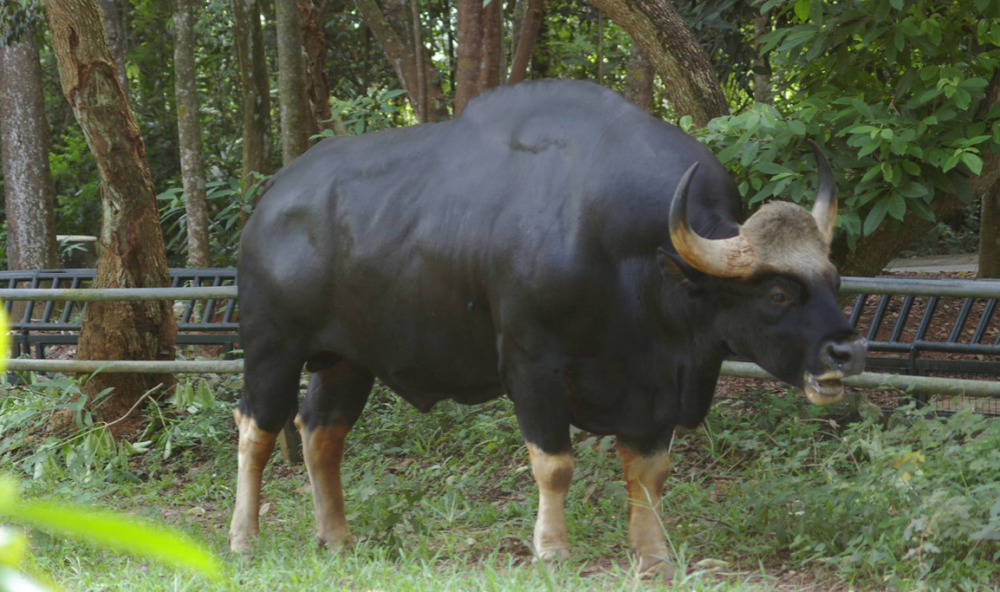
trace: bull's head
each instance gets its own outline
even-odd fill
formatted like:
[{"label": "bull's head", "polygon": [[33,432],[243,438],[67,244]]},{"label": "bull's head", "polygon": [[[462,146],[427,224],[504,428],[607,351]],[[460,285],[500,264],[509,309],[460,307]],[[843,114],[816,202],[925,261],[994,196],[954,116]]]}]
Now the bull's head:
[{"label": "bull's head", "polygon": [[811,213],[792,203],[774,202],[764,205],[744,223],[735,237],[713,240],[699,236],[690,226],[687,213],[688,188],[698,167],[697,162],[687,170],[676,190],[670,213],[670,236],[678,255],[691,267],[709,276],[696,283],[703,284],[706,296],[718,304],[720,331],[733,351],[751,359],[782,380],[804,390],[809,401],[817,405],[839,401],[843,393],[842,378],[863,371],[867,344],[848,323],[836,300],[840,279],[828,256],[836,221],[837,199],[831,167],[817,145],[810,141],[817,160],[819,176],[817,197]]}]

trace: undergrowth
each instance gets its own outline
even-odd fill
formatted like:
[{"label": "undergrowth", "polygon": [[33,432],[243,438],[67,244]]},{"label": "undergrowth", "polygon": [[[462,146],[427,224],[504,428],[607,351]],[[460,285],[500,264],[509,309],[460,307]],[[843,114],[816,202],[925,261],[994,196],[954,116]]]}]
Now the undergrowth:
[{"label": "undergrowth", "polygon": [[[704,427],[680,438],[674,448],[674,467],[663,501],[663,518],[674,558],[690,574],[674,586],[684,590],[768,590],[768,576],[794,569],[840,588],[910,590],[985,590],[1000,583],[1000,422],[966,411],[936,418],[930,409],[905,408],[884,419],[880,413],[810,407],[795,397],[751,396],[717,403]],[[265,476],[261,546],[251,563],[233,560],[231,582],[254,588],[288,589],[290,573],[307,589],[314,577],[334,577],[331,589],[462,589],[462,585],[495,590],[488,582],[507,580],[531,588],[649,589],[627,577],[627,499],[612,438],[575,432],[577,467],[566,505],[572,558],[566,575],[551,580],[532,567],[529,543],[537,505],[535,488],[510,401],[503,399],[471,408],[444,402],[425,415],[378,387],[348,441],[344,470],[348,514],[357,547],[332,563],[313,549],[311,501],[305,469],[273,460]],[[22,475],[27,496],[93,500],[151,518],[179,524],[224,554],[235,483],[235,431],[231,418],[238,382],[193,380],[145,411],[147,429],[131,441],[114,438],[88,415],[75,382],[62,380],[3,387],[6,396],[0,400],[0,470]],[[86,589],[135,589],[149,567],[39,537],[36,560],[65,583],[88,582]],[[53,409],[73,417],[57,434],[50,430]],[[393,571],[399,582],[423,582],[392,587],[373,573],[377,569]],[[199,584],[173,577],[177,589],[204,588]],[[705,573],[706,565],[724,570]]]}]

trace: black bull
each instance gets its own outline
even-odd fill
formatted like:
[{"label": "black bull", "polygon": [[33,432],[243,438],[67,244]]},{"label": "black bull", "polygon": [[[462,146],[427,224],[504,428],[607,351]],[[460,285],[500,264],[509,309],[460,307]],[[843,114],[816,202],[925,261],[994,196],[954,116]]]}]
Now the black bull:
[{"label": "black bull", "polygon": [[274,176],[243,233],[239,266],[241,325],[246,367],[246,392],[235,414],[240,433],[238,492],[230,534],[232,549],[247,549],[257,534],[261,475],[278,432],[297,407],[298,384],[303,365],[312,373],[307,396],[296,418],[312,485],[319,541],[337,550],[349,541],[340,475],[345,437],[361,413],[376,377],[423,412],[446,397],[469,405],[507,394],[513,402],[541,495],[533,545],[545,561],[568,555],[563,505],[573,468],[569,426],[616,436],[632,503],[628,537],[644,568],[660,565],[667,552],[655,507],[669,469],[667,453],[675,426],[696,427],[708,412],[723,358],[735,353],[752,360],[820,403],[838,399],[842,377],[861,371],[866,346],[845,319],[834,298],[840,277],[826,258],[836,212],[836,197],[827,162],[816,148],[821,174],[813,213],[787,203],[768,204],[741,226],[741,198],[730,176],[712,154],[685,133],[642,112],[615,93],[587,83],[546,81],[501,88],[479,96],[456,121],[323,141]]}]

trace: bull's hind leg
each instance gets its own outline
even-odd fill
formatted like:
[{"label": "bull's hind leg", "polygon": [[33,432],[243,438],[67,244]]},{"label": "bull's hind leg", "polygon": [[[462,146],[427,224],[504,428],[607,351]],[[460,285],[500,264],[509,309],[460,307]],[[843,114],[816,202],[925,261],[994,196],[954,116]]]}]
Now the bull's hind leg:
[{"label": "bull's hind leg", "polygon": [[249,348],[247,352],[244,394],[234,414],[239,431],[238,472],[236,501],[229,533],[230,549],[239,552],[248,550],[259,533],[259,507],[263,472],[274,448],[277,436],[297,404],[298,384],[303,362],[296,359],[250,355]]},{"label": "bull's hind leg", "polygon": [[670,472],[669,441],[653,443],[649,445],[638,445],[618,439],[618,447],[628,491],[630,508],[629,541],[632,549],[639,559],[639,571],[648,574],[661,574],[666,578],[672,578],[673,570],[669,565],[664,529],[659,513],[660,501],[664,484]]},{"label": "bull's hind leg", "polygon": [[365,405],[374,381],[373,375],[363,368],[349,361],[341,361],[332,367],[315,372],[312,376],[307,397],[295,422],[302,434],[304,455],[313,492],[318,543],[335,552],[350,543],[350,533],[346,518],[343,491],[340,472],[346,436],[357,420]]}]

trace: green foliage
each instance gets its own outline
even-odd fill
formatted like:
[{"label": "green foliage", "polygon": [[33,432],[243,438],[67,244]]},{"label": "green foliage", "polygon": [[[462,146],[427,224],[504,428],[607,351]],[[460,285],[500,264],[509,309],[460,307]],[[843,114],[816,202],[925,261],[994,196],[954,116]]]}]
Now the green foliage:
[{"label": "green foliage", "polygon": [[800,566],[825,565],[852,581],[884,583],[897,590],[983,590],[1000,577],[1000,469],[1000,422],[963,410],[948,418],[935,418],[932,408],[921,411],[906,407],[890,417],[887,428],[879,414],[845,427],[811,409],[798,409],[799,403],[777,399],[748,418],[723,413],[714,414],[706,429],[706,440],[723,472],[737,466],[745,478],[728,493],[727,503],[754,509],[742,515],[730,512],[723,516],[727,528],[742,534],[736,546],[767,555],[787,553]]},{"label": "green foliage", "polygon": [[129,445],[136,451],[157,453],[164,461],[172,458],[177,452],[200,448],[213,449],[225,445],[232,432],[231,416],[236,394],[230,385],[222,381],[204,378],[179,382],[173,394],[164,405],[153,405],[146,413],[149,423],[137,443]]},{"label": "green foliage", "polygon": [[980,204],[975,201],[963,207],[956,215],[946,220],[941,220],[933,229],[903,252],[903,257],[913,257],[923,255],[945,255],[977,252],[979,244]]},{"label": "green foliage", "polygon": [[[211,181],[206,184],[206,200],[209,212],[209,242],[213,265],[219,267],[231,267],[236,265],[240,236],[242,229],[241,216],[248,217],[252,213],[253,205],[259,198],[270,176],[254,173],[254,179],[245,192],[238,179],[231,177],[226,181]],[[173,187],[156,196],[160,204],[160,216],[168,258],[170,266],[185,267],[188,249],[187,222],[183,188]]]},{"label": "green foliage", "polygon": [[331,109],[332,119],[324,123],[333,123],[335,129],[326,129],[314,137],[318,138],[333,137],[337,135],[359,135],[365,133],[387,129],[392,126],[392,120],[399,111],[396,99],[407,92],[403,90],[387,90],[372,87],[365,94],[359,95],[352,99],[331,98]]},{"label": "green foliage", "polygon": [[5,0],[0,6],[0,48],[22,42],[25,35],[32,35],[44,21],[43,6],[40,0]]},{"label": "green foliage", "polygon": [[715,72],[731,106],[735,112],[741,111],[752,102],[753,92],[752,83],[753,67],[757,54],[752,38],[754,17],[759,16],[759,9],[745,0],[716,0],[707,2],[676,2],[675,6],[695,35],[699,43],[711,61]]},{"label": "green foliage", "polygon": [[[217,560],[205,549],[186,536],[161,528],[147,525],[107,512],[102,512],[50,502],[24,501],[18,495],[16,482],[0,475],[0,515],[5,521],[36,528],[101,547],[128,553],[178,568],[193,570],[215,578],[222,575]],[[4,525],[0,530],[0,592],[33,592],[45,589],[18,571],[26,560],[28,544],[24,533]]]},{"label": "green foliage", "polygon": [[41,381],[26,373],[27,384],[15,386],[0,378],[5,395],[0,401],[0,460],[10,468],[41,482],[74,484],[70,488],[84,484],[100,488],[119,481],[140,482],[133,465],[138,457],[151,456],[166,459],[180,451],[196,446],[217,446],[225,437],[235,395],[222,382],[205,380],[180,382],[173,395],[162,402],[151,402],[147,411],[148,426],[135,441],[114,437],[106,423],[95,421],[94,413],[112,393],[110,389],[101,393],[91,403],[82,391],[82,381],[65,378]]},{"label": "green foliage", "polygon": [[[0,458],[16,459],[16,466],[24,473],[35,478],[56,474],[62,475],[80,483],[105,482],[126,464],[125,451],[119,451],[112,437],[103,424],[94,421],[93,413],[106,399],[111,390],[100,393],[87,407],[89,399],[82,391],[82,383],[69,379],[35,382],[29,378],[29,384],[18,387],[6,384],[6,378],[1,379],[5,395],[0,402]],[[64,429],[40,437],[45,425],[54,413],[63,418]]]},{"label": "green foliage", "polygon": [[[178,131],[174,95],[173,38],[165,33],[164,24],[172,22],[171,3],[154,0],[137,0],[128,4],[128,35],[126,61],[126,73],[128,80],[129,105],[137,119],[146,149],[146,156],[155,186],[180,175]],[[229,100],[238,100],[237,93],[229,91]]]},{"label": "green foliage", "polygon": [[[840,408],[815,408],[797,398],[750,395],[715,406],[705,427],[678,440],[663,505],[664,521],[674,557],[689,573],[674,584],[677,590],[771,590],[771,585],[731,584],[701,571],[705,565],[728,565],[743,581],[763,564],[798,570],[862,589],[984,590],[1000,584],[1000,422],[964,411],[947,418],[935,418],[930,411],[901,410],[886,421],[868,406]],[[470,408],[446,401],[423,415],[380,386],[348,440],[343,470],[349,518],[357,546],[334,560],[311,550],[312,514],[306,470],[272,461],[265,478],[262,544],[251,566],[234,561],[240,583],[261,589],[285,586],[291,573],[303,590],[331,580],[346,588],[370,589],[387,573],[398,579],[397,589],[493,589],[480,579],[498,569],[506,582],[518,582],[535,572],[526,549],[535,517],[537,494],[510,401],[503,399]],[[211,533],[213,545],[225,546],[224,524],[232,505],[236,461],[231,414],[235,390],[230,383],[191,381],[146,414],[151,424],[129,457],[129,473],[114,472],[104,481],[69,481],[61,468],[25,484],[36,494],[105,496],[108,503],[154,517],[171,516],[193,533]],[[552,576],[559,589],[577,589],[579,569],[612,561],[612,574],[595,576],[584,588],[619,589],[628,582],[626,493],[612,439],[575,431],[576,469],[567,501],[567,525],[575,560]],[[91,554],[78,545],[41,538],[36,546],[36,565],[79,587],[144,590],[163,572]],[[45,394],[38,388],[13,393],[23,404]],[[0,456],[2,467],[15,467],[28,451]],[[1,433],[35,432],[30,426],[9,424]],[[203,585],[193,580],[178,587],[194,590]],[[539,580],[523,589],[545,587]]]},{"label": "green foliage", "polygon": [[884,222],[897,226],[908,211],[927,219],[933,219],[930,202],[946,193],[970,201],[967,179],[982,172],[982,151],[1000,146],[1000,124],[997,109],[983,118],[976,113],[989,80],[1000,61],[1000,50],[993,38],[1000,38],[1000,4],[970,0],[942,3],[917,0],[866,0],[862,2],[798,2],[771,0],[761,3],[761,10],[774,10],[788,22],[761,39],[780,73],[776,109],[758,105],[741,114],[715,121],[701,138],[744,176],[741,191],[752,204],[789,189],[797,202],[801,197],[802,163],[786,163],[807,136],[825,142],[841,188],[851,188],[841,199],[841,213],[838,223],[852,241],[871,233]]},{"label": "green foliage", "polygon": [[[631,39],[625,31],[599,11],[591,3],[569,0],[561,2],[552,2],[547,9],[546,19],[547,35],[536,42],[544,45],[551,56],[546,77],[565,78],[594,81],[598,80],[598,61],[599,45],[603,60],[601,69],[603,85],[619,91],[624,91],[631,48]],[[599,27],[599,17],[603,21]],[[599,35],[603,28],[603,36]]]},{"label": "green foliage", "polygon": [[55,185],[57,198],[56,213],[57,234],[73,235],[77,234],[98,236],[100,232],[101,216],[100,180],[96,165],[81,129],[75,124],[56,132],[53,136],[53,144],[49,159],[50,168]]}]

